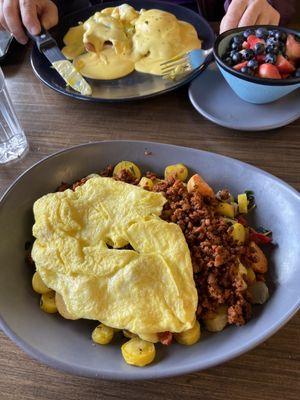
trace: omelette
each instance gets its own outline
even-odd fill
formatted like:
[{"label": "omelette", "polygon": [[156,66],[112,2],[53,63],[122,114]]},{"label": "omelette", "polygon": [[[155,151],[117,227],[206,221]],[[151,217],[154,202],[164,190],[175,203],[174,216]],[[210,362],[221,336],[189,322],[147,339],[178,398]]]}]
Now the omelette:
[{"label": "omelette", "polygon": [[194,27],[189,23],[179,20],[172,14],[158,9],[144,10],[137,11],[127,3],[116,7],[110,7],[97,12],[82,24],[75,27],[71,27],[64,38],[63,54],[74,63],[75,67],[83,76],[96,79],[114,79],[123,77],[135,70],[144,73],[162,75],[160,64],[178,55],[201,47],[201,42]]},{"label": "omelette", "polygon": [[184,236],[178,225],[164,221],[159,217],[166,201],[165,197],[160,193],[150,192],[139,187],[109,178],[94,176],[83,185],[78,187],[73,191],[68,189],[63,192],[50,193],[38,199],[34,204],[33,210],[35,221],[33,228],[33,235],[36,239],[31,254],[43,282],[61,296],[68,312],[73,319],[82,318],[100,321],[107,326],[132,332],[141,338],[151,342],[157,342],[159,332],[185,332],[194,326],[198,299],[194,281],[190,253]]}]

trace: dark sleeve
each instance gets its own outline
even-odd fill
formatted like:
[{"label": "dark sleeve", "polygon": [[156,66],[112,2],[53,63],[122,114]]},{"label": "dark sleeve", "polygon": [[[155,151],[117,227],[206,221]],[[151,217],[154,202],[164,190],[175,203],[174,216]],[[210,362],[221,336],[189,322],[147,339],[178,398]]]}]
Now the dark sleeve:
[{"label": "dark sleeve", "polygon": [[279,12],[281,17],[280,22],[281,25],[285,25],[292,17],[295,12],[295,1],[297,0],[268,0],[271,5]]},{"label": "dark sleeve", "polygon": [[52,0],[57,6],[59,11],[59,15],[61,16],[83,8],[85,8],[92,4],[89,0]]},{"label": "dark sleeve", "polygon": [[[268,1],[279,13],[281,17],[280,20],[280,25],[285,25],[292,17],[295,11],[295,1],[297,0],[268,0]],[[226,12],[231,2],[231,0],[225,0],[224,5],[225,10]]]}]

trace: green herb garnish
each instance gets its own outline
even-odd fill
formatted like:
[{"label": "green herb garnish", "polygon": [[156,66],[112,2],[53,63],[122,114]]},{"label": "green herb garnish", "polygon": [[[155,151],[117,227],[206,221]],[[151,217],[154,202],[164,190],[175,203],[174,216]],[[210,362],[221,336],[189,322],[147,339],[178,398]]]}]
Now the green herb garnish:
[{"label": "green herb garnish", "polygon": [[256,231],[257,232],[262,234],[266,236],[270,236],[272,235],[272,231],[261,226],[257,228]]},{"label": "green herb garnish", "polygon": [[248,212],[254,209],[255,208],[256,208],[254,192],[250,190],[245,190],[244,193],[246,194],[248,202]]}]

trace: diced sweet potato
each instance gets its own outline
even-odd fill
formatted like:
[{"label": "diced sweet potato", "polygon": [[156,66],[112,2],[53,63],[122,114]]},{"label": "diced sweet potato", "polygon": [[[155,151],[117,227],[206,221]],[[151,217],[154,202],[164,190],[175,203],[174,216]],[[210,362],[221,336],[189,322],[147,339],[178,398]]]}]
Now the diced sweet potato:
[{"label": "diced sweet potato", "polygon": [[249,245],[252,250],[252,254],[256,257],[257,261],[253,263],[252,264],[251,266],[254,271],[254,272],[261,273],[266,273],[268,268],[268,262],[266,257],[263,252],[255,242],[251,241]]},{"label": "diced sweet potato", "polygon": [[206,197],[214,197],[214,193],[213,189],[209,186],[199,174],[194,174],[189,180],[187,184],[187,189],[189,193],[193,192],[197,192],[203,196]]}]

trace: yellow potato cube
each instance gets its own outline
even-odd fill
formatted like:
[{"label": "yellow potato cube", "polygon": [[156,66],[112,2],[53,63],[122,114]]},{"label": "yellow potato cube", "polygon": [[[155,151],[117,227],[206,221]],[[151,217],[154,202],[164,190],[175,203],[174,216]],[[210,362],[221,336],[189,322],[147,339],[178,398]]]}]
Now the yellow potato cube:
[{"label": "yellow potato cube", "polygon": [[[234,217],[234,205],[228,203],[222,202],[220,202],[217,207],[216,210],[217,213],[223,216],[233,219]],[[234,225],[236,225],[235,223]]]},{"label": "yellow potato cube", "polygon": [[238,274],[241,276],[245,275],[246,277],[247,275],[247,270],[245,266],[240,262],[238,266]]},{"label": "yellow potato cube", "polygon": [[199,341],[201,336],[201,330],[199,322],[196,319],[194,326],[190,329],[186,331],[174,334],[175,340],[179,343],[185,345],[192,345]]},{"label": "yellow potato cube", "polygon": [[125,170],[129,172],[132,176],[138,180],[142,179],[141,178],[141,172],[138,166],[132,162],[128,161],[121,161],[115,166],[113,171],[113,175],[119,175],[119,173],[123,170]]},{"label": "yellow potato cube", "polygon": [[103,345],[105,345],[111,342],[113,338],[114,334],[114,329],[105,325],[101,323],[100,325],[99,325],[93,330],[92,335],[92,339],[95,343]]},{"label": "yellow potato cube", "polygon": [[56,313],[57,311],[57,309],[55,301],[55,292],[53,291],[50,292],[42,294],[40,301],[40,307],[44,312],[49,313]]},{"label": "yellow potato cube", "polygon": [[151,190],[153,188],[154,184],[152,180],[146,177],[142,177],[139,183],[139,186],[143,187],[145,189]]},{"label": "yellow potato cube", "polygon": [[52,290],[48,287],[45,284],[42,280],[42,279],[39,273],[37,272],[35,272],[32,278],[32,287],[34,291],[40,294],[43,294],[51,292]]},{"label": "yellow potato cube", "polygon": [[255,282],[256,281],[256,277],[255,273],[251,267],[247,268],[247,278],[250,283],[250,284]]},{"label": "yellow potato cube", "polygon": [[180,163],[175,165],[170,165],[165,168],[165,172],[164,173],[165,179],[171,178],[178,179],[184,182],[187,179],[188,175],[188,170],[186,166]]},{"label": "yellow potato cube", "polygon": [[228,310],[226,306],[220,306],[216,314],[215,313],[212,317],[206,318],[204,319],[204,323],[207,330],[211,332],[218,332],[223,330],[227,324],[228,320],[227,311]]},{"label": "yellow potato cube", "polygon": [[124,359],[128,364],[141,367],[151,363],[155,357],[155,348],[154,344],[143,340],[139,338],[133,338],[121,346],[121,351]]},{"label": "yellow potato cube", "polygon": [[239,213],[247,214],[248,210],[248,201],[246,193],[243,193],[238,195],[238,207]]},{"label": "yellow potato cube", "polygon": [[232,227],[232,236],[234,240],[238,242],[240,245],[244,243],[245,241],[246,234],[244,226],[240,223],[235,223]]}]

